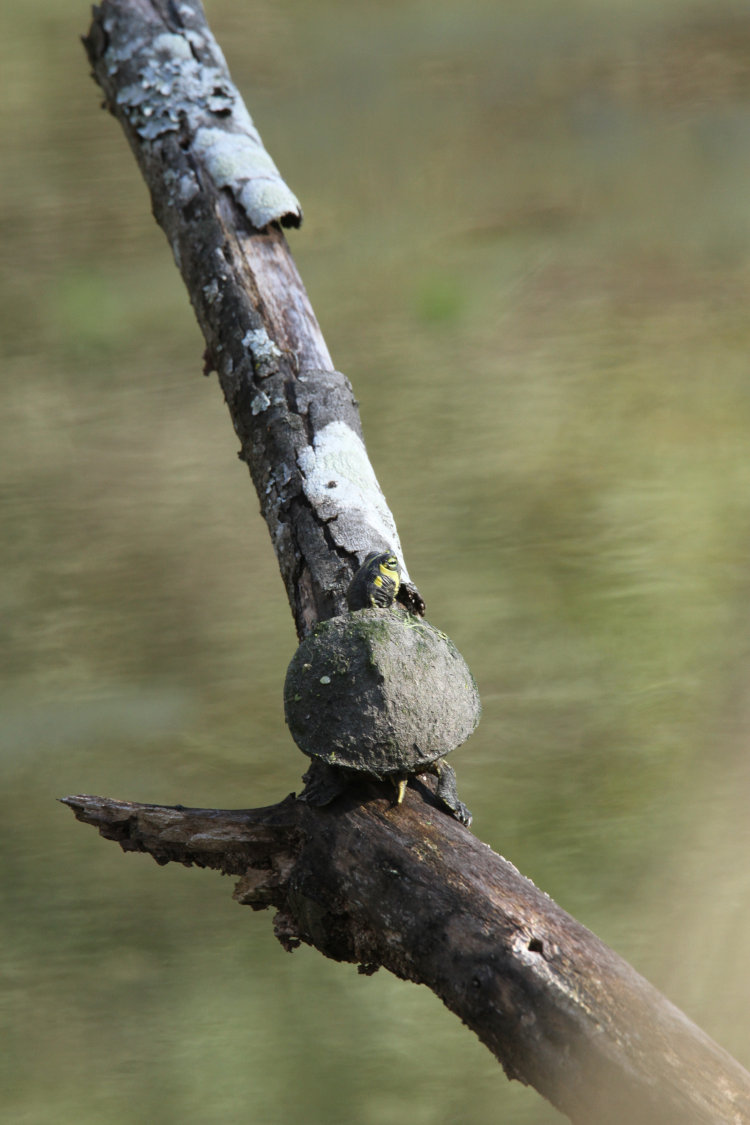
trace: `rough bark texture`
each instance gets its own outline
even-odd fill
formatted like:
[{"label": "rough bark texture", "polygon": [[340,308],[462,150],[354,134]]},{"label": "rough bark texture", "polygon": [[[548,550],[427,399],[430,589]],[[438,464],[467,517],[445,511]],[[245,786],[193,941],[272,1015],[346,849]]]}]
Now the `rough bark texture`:
[{"label": "rough bark texture", "polygon": [[108,107],[122,125],[151,194],[154,215],[169,241],[206,341],[206,370],[216,369],[274,546],[300,637],[318,621],[346,611],[345,590],[368,552],[393,549],[402,561],[404,584],[400,598],[413,612],[424,613],[424,603],[406,572],[396,526],[366,454],[357,406],[349,381],[334,366],[279,225],[299,225],[302,212],[265,150],[228,72],[224,58],[207,25],[199,0],[108,0],[96,9],[85,47]]},{"label": "rough bark texture", "polygon": [[[365,972],[382,965],[400,977],[428,984],[497,1055],[509,1075],[531,1084],[580,1125],[627,1122],[639,1125],[750,1124],[750,1076],[620,959],[454,820],[437,811],[425,787],[412,783],[404,805],[395,807],[374,782],[319,810],[292,798],[269,809],[234,812],[139,805],[92,797],[66,798],[76,815],[128,850],[149,852],[158,861],[208,866],[240,876],[235,897],[256,909],[276,907],[276,934],[287,949],[304,940],[335,959],[357,962]],[[394,549],[404,563],[395,527],[364,449],[356,402],[347,378],[335,371],[279,225],[298,225],[302,211],[263,149],[196,0],[104,0],[85,42],[94,73],[136,156],[206,339],[206,368],[216,370],[269,528],[300,637],[318,621],[346,611],[345,589],[368,551]],[[405,601],[417,613],[425,607],[405,573]]]},{"label": "rough bark texture", "polygon": [[429,791],[409,788],[404,805],[397,806],[374,791],[351,792],[331,810],[312,808],[292,798],[264,810],[228,811],[160,807],[82,796],[66,798],[75,815],[127,850],[148,852],[160,863],[172,861],[209,867],[239,876],[234,898],[254,909],[276,907],[275,933],[287,950],[304,941],[335,960],[354,962],[366,973],[383,966],[402,978],[427,985],[468,1025],[500,1060],[508,1076],[532,1085],[578,1125],[742,1125],[750,1121],[750,1075],[619,957],[459,823],[429,805]]}]

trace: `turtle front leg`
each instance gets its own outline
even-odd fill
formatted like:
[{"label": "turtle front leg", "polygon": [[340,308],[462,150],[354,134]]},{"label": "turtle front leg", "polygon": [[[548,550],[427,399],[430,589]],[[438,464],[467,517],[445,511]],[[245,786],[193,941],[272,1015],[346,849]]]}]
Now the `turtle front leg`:
[{"label": "turtle front leg", "polygon": [[392,780],[397,789],[396,804],[399,805],[403,802],[405,795],[408,782],[408,777],[404,776],[397,776],[392,776]]},{"label": "turtle front leg", "polygon": [[472,821],[472,814],[465,804],[460,800],[458,795],[455,771],[444,759],[438,759],[431,767],[429,772],[434,773],[438,779],[435,795],[460,822],[469,827]]}]

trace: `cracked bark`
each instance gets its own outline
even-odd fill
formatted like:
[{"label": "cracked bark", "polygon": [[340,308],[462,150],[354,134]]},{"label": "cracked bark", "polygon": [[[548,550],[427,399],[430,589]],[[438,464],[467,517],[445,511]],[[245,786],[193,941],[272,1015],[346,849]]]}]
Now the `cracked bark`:
[{"label": "cracked bark", "polygon": [[[276,935],[287,950],[305,941],[331,958],[357,963],[366,973],[383,966],[402,978],[426,984],[489,1046],[510,1076],[534,1087],[579,1125],[636,1122],[640,1125],[750,1124],[750,1075],[622,960],[461,825],[435,808],[429,788],[413,780],[403,805],[395,807],[380,785],[363,782],[326,809],[314,809],[292,797],[268,809],[236,811],[171,808],[81,796],[64,799],[78,817],[127,850],[150,853],[158,862],[205,866],[238,876],[235,898],[254,909],[276,908]],[[106,0],[95,12],[85,46],[106,104],[122,125],[151,193],[154,215],[167,235],[206,341],[205,369],[216,370],[273,542],[299,636],[321,619],[346,611],[345,589],[367,551],[394,548],[403,561],[397,532],[365,453],[356,402],[346,376],[336,372],[280,228],[301,222],[300,207],[263,150],[197,0]],[[425,608],[407,573],[403,600],[416,613]]]}]

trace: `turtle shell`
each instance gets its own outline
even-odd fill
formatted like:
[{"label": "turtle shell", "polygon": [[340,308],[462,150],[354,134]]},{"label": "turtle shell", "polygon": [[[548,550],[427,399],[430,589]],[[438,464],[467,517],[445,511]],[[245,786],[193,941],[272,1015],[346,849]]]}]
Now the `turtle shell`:
[{"label": "turtle shell", "polygon": [[320,623],[300,645],[289,666],[284,687],[285,717],[293,738],[304,754],[332,765],[377,776],[418,773],[462,744],[475,728],[482,712],[477,687],[463,658],[445,634],[399,608],[383,609],[371,608],[335,617]]}]

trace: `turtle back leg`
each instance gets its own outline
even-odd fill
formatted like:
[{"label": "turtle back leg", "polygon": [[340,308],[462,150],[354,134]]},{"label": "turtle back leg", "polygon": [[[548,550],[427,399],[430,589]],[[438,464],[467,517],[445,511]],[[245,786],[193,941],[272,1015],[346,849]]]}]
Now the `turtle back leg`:
[{"label": "turtle back leg", "polygon": [[317,807],[325,806],[343,793],[347,787],[347,781],[342,771],[317,759],[313,759],[302,779],[306,786],[299,795],[298,799]]},{"label": "turtle back leg", "polygon": [[468,808],[459,798],[457,790],[456,775],[452,767],[443,759],[438,759],[430,768],[429,772],[434,773],[439,780],[434,794],[459,821],[468,827],[472,821],[472,815]]}]

